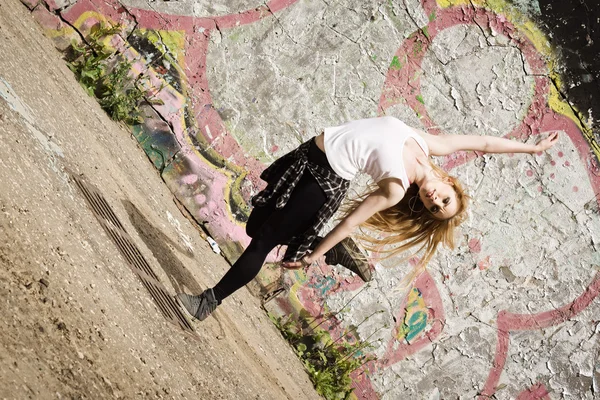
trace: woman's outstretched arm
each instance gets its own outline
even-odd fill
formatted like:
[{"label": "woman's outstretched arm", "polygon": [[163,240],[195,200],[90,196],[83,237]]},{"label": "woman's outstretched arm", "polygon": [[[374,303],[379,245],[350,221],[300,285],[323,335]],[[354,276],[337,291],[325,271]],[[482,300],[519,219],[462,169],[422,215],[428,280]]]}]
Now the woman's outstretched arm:
[{"label": "woman's outstretched arm", "polygon": [[551,133],[536,144],[529,144],[509,139],[491,136],[467,135],[432,135],[422,131],[418,131],[426,141],[432,155],[437,156],[444,156],[459,151],[465,151],[469,150],[490,153],[534,153],[547,150],[558,142],[558,132]]},{"label": "woman's outstretched arm", "polygon": [[[392,178],[378,182],[379,188],[364,199],[360,205],[343,219],[334,229],[330,231],[318,245],[311,254],[307,255],[303,258],[304,264],[309,264],[315,262],[338,243],[350,235],[356,227],[367,220],[373,215],[396,204],[403,198],[405,191],[399,180]],[[284,267],[292,269],[303,267],[303,262],[298,261],[296,262],[287,262],[283,264]]]}]

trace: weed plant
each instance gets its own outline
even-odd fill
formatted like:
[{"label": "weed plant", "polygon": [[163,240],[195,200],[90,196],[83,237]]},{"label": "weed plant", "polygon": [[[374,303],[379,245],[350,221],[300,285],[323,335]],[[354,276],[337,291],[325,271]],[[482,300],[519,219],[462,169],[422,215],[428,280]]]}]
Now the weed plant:
[{"label": "weed plant", "polygon": [[88,94],[96,98],[101,106],[113,120],[120,121],[130,125],[141,123],[142,119],[138,106],[144,101],[154,104],[161,103],[155,99],[148,99],[145,91],[139,88],[138,83],[142,75],[134,79],[130,73],[132,64],[121,55],[117,54],[104,43],[109,36],[119,34],[123,29],[121,25],[107,26],[100,23],[91,28],[90,33],[85,42],[80,45],[74,42],[71,46],[71,53],[69,57],[68,66],[75,75],[77,79]]},{"label": "weed plant", "polygon": [[361,352],[372,345],[367,342],[358,342],[354,343],[340,342],[341,337],[333,342],[328,332],[324,330],[312,330],[308,333],[303,333],[300,323],[291,319],[275,318],[271,316],[273,322],[285,338],[292,346],[304,365],[317,392],[328,400],[336,400],[349,399],[353,391],[352,385],[351,373],[375,358],[366,356]]}]

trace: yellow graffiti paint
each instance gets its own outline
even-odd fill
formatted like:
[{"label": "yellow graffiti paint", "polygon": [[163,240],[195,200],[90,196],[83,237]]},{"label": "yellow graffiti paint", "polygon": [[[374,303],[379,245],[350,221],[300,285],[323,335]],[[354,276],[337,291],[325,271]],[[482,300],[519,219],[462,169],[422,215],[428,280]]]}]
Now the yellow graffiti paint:
[{"label": "yellow graffiti paint", "polygon": [[[91,27],[99,23],[105,26],[113,27],[115,26],[119,26],[119,24],[109,19],[103,15],[97,12],[93,11],[86,11],[81,14],[75,21],[73,25],[76,29],[78,31],[84,36],[88,34]],[[112,40],[119,35],[115,34],[105,36],[100,42],[110,50],[114,51],[117,49],[111,45]]]},{"label": "yellow graffiti paint", "polygon": [[549,94],[548,103],[552,109],[561,114],[566,116],[578,125],[579,128],[583,130],[582,126],[570,107],[563,99],[556,86],[560,87],[562,84],[560,77],[557,73],[552,73],[551,78],[555,85],[550,85],[550,92]]},{"label": "yellow graffiti paint", "polygon": [[44,31],[45,35],[52,39],[71,36],[76,34],[76,31],[71,26],[67,26],[59,29],[45,29]]},{"label": "yellow graffiti paint", "polygon": [[401,341],[405,340],[409,342],[414,339],[426,329],[428,317],[428,310],[419,288],[413,288],[408,295],[404,317],[402,323],[398,328],[396,336],[397,340]]},{"label": "yellow graffiti paint", "polygon": [[185,70],[185,32],[183,31],[152,30],[144,29],[139,29],[139,32],[159,48],[163,45],[173,57],[178,66],[182,71]]},{"label": "yellow graffiti paint", "polygon": [[[305,279],[300,279],[295,281],[293,285],[290,288],[289,295],[287,298],[292,308],[298,314],[296,315],[301,315],[302,311],[306,309],[298,297],[298,290],[304,287],[304,285],[306,282],[306,274],[303,272],[301,272]],[[326,305],[323,306],[326,307]],[[325,310],[322,311],[325,312]]]},{"label": "yellow graffiti paint", "polygon": [[440,8],[447,8],[457,6],[474,4],[478,6],[481,6],[481,1],[475,0],[472,2],[468,0],[437,0],[437,3]]},{"label": "yellow graffiti paint", "polygon": [[114,21],[109,20],[103,15],[97,12],[93,11],[85,11],[74,21],[73,26],[82,33],[82,31],[87,22],[91,21],[95,22],[89,26],[91,27],[95,23],[100,22],[105,24],[114,25]]}]

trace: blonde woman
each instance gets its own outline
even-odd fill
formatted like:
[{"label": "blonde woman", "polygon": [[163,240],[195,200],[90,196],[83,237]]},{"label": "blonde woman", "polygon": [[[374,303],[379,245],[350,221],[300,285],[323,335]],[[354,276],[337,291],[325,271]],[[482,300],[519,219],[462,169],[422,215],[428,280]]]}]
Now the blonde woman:
[{"label": "blonde woman", "polygon": [[[370,279],[370,271],[365,262],[353,258],[348,248],[354,246],[349,236],[358,226],[381,234],[377,238],[361,235],[368,249],[389,249],[391,256],[417,245],[416,252],[425,251],[419,264],[425,267],[440,243],[454,248],[454,229],[465,219],[468,199],[457,179],[449,175],[431,162],[430,156],[443,156],[459,151],[477,151],[489,153],[532,153],[547,150],[557,142],[559,136],[555,132],[534,145],[497,137],[470,135],[432,135],[412,128],[396,118],[387,116],[353,121],[339,126],[327,128],[320,134],[274,162],[260,177],[267,182],[267,187],[252,199],[254,207],[245,229],[253,241],[218,284],[198,295],[178,294],[180,301],[192,316],[200,320],[207,318],[224,299],[246,284],[258,274],[269,252],[277,245],[284,244],[288,246],[282,266],[289,268],[307,267],[324,256],[329,265],[340,264],[355,272],[365,281]],[[374,188],[358,199],[351,201],[341,221],[323,239],[316,235],[337,210],[346,194],[350,180],[360,171],[370,175],[374,183]]]}]

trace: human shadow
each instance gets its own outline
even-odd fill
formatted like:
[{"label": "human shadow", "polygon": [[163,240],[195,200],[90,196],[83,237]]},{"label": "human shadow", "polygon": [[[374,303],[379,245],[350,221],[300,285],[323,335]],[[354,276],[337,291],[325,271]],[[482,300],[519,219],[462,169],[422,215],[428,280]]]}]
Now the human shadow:
[{"label": "human shadow", "polygon": [[174,250],[183,253],[190,254],[189,250],[185,249],[165,235],[161,231],[151,224],[135,205],[128,200],[122,200],[123,205],[128,214],[131,223],[136,230],[139,236],[150,250],[169,279],[174,289],[178,293],[185,292],[184,288],[188,288],[188,292],[195,294],[199,293],[203,290],[194,277],[186,268],[176,255]]}]

